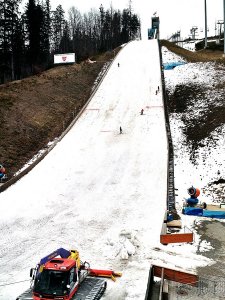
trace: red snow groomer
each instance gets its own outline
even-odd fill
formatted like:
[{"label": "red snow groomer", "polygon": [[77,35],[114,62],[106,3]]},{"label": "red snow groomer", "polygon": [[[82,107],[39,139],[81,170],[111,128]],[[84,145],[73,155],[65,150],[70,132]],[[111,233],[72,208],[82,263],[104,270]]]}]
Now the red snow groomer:
[{"label": "red snow groomer", "polygon": [[30,272],[31,282],[31,287],[17,298],[17,300],[24,300],[28,299],[39,300],[46,300],[50,299],[61,300],[97,300],[101,298],[107,286],[107,283],[105,279],[95,278],[93,277],[108,277],[114,280],[116,276],[122,276],[122,273],[117,273],[111,270],[103,270],[91,269],[89,263],[80,261],[79,253],[76,249],[70,251],[60,248],[47,256],[41,259],[40,263],[34,268],[32,268]]}]

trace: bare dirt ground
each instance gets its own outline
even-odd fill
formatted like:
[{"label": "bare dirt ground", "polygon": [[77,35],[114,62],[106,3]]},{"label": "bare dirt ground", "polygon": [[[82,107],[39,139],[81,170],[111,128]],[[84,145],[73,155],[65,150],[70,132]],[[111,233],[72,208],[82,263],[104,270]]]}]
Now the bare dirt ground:
[{"label": "bare dirt ground", "polygon": [[60,135],[88,100],[99,74],[105,63],[110,61],[120,49],[115,50],[92,58],[90,59],[96,63],[91,63],[86,61],[79,64],[58,66],[38,75],[21,80],[5,84],[0,86],[0,113],[1,117],[0,136],[0,164],[3,164],[7,171],[8,178],[10,178],[36,154],[50,142]]},{"label": "bare dirt ground", "polygon": [[181,56],[187,60],[189,62],[201,62],[216,61],[220,62],[225,63],[225,58],[223,57],[222,56],[222,52],[217,50],[215,51],[213,51],[209,49],[205,49],[195,52],[190,51],[178,46],[175,44],[165,40],[161,40],[161,45],[166,47],[171,51]]}]

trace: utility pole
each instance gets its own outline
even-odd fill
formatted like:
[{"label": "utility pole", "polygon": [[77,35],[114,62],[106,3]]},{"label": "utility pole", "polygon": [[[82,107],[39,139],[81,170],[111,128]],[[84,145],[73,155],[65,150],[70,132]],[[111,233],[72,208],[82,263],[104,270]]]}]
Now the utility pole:
[{"label": "utility pole", "polygon": [[[206,0],[204,0],[205,8],[205,48],[207,48],[207,5]],[[225,0],[224,1],[225,3]]]}]

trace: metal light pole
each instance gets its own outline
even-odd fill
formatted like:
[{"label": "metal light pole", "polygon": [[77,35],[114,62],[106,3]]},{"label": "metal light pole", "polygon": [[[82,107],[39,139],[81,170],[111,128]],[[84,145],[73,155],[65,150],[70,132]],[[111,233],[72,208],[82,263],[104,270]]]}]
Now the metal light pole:
[{"label": "metal light pole", "polygon": [[[207,5],[206,0],[204,0],[205,6],[205,48],[207,48]],[[224,0],[224,4],[225,2],[225,0]]]},{"label": "metal light pole", "polygon": [[224,15],[224,57],[225,55],[225,0],[223,1]]}]

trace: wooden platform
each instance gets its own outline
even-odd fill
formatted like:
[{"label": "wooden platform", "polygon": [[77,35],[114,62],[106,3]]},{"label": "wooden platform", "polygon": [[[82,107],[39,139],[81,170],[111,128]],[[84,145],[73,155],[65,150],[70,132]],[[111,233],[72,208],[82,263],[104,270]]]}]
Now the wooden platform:
[{"label": "wooden platform", "polygon": [[181,229],[182,228],[182,224],[181,220],[172,220],[174,221],[167,222],[167,228],[180,228]]},{"label": "wooden platform", "polygon": [[197,285],[199,280],[198,276],[194,274],[181,271],[175,269],[171,269],[155,265],[153,265],[153,274],[156,278],[157,277],[173,281],[185,284],[189,284],[193,286],[195,286]]},{"label": "wooden platform", "polygon": [[225,211],[225,203],[222,203],[217,205],[215,204],[207,204],[206,210],[210,210],[221,211]]},{"label": "wooden platform", "polygon": [[166,212],[164,217],[161,231],[160,238],[160,242],[161,244],[166,245],[172,243],[188,243],[193,242],[194,237],[192,231],[186,227],[183,227],[182,229],[182,225],[181,220],[175,220],[168,222],[167,221],[167,212]]}]

